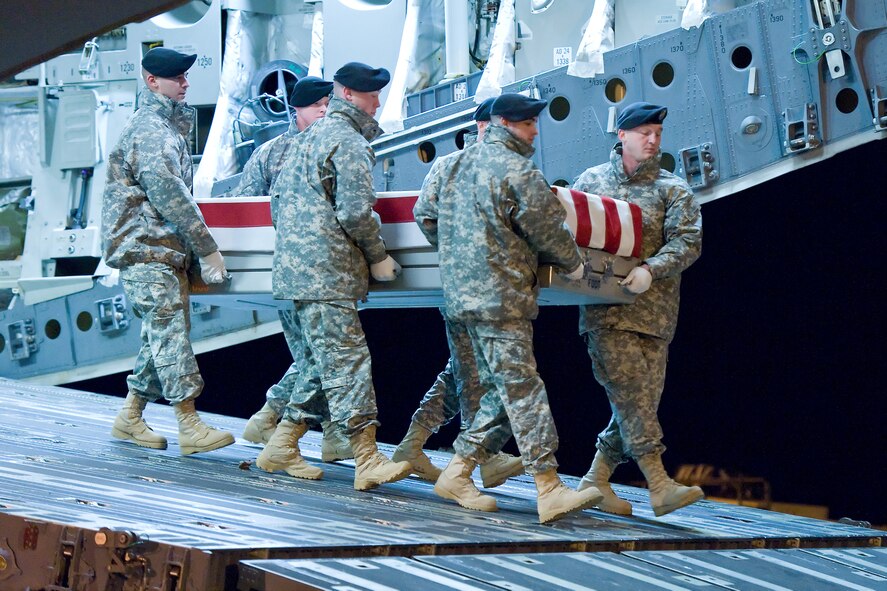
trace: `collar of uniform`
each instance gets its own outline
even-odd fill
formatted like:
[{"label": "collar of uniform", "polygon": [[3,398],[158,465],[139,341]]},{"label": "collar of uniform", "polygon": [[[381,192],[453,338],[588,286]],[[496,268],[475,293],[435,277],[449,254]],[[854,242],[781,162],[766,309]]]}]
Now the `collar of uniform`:
[{"label": "collar of uniform", "polygon": [[535,148],[518,138],[502,125],[496,124],[490,124],[487,129],[483,139],[481,143],[502,143],[509,149],[527,158],[531,157],[535,152]]},{"label": "collar of uniform", "polygon": [[371,141],[383,133],[375,119],[349,102],[335,96],[331,98],[327,111],[326,117],[337,117],[345,120],[368,141]]},{"label": "collar of uniform", "polygon": [[639,182],[652,181],[658,178],[661,160],[661,151],[654,156],[640,163],[634,173],[631,175],[626,174],[623,163],[622,148],[622,143],[618,142],[613,148],[610,155],[610,161],[617,179],[621,183],[632,181],[633,182]]},{"label": "collar of uniform", "polygon": [[195,109],[189,106],[184,102],[179,102],[158,93],[153,92],[147,89],[143,89],[139,96],[139,108],[146,108],[154,111],[161,117],[170,121],[183,135],[187,135],[190,131],[193,124],[193,120]]}]

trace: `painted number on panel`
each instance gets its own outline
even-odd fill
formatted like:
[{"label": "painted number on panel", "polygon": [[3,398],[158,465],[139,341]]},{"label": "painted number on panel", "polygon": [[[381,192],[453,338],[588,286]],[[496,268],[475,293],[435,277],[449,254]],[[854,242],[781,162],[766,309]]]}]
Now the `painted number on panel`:
[{"label": "painted number on panel", "polygon": [[555,47],[553,50],[553,67],[559,67],[569,65],[572,60],[572,49],[571,45],[566,47]]},{"label": "painted number on panel", "polygon": [[459,101],[463,100],[468,97],[468,93],[467,82],[459,82],[454,84],[453,91],[453,97],[454,101]]}]

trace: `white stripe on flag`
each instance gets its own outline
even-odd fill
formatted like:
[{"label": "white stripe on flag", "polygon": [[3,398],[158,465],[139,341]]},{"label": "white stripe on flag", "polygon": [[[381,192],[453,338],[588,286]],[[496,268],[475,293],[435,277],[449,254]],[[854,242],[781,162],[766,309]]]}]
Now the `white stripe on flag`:
[{"label": "white stripe on flag", "polygon": [[587,199],[591,224],[591,236],[589,242],[589,248],[601,249],[605,246],[606,240],[606,213],[603,205],[603,201],[597,195],[589,195]]},{"label": "white stripe on flag", "polygon": [[555,195],[558,200],[566,212],[566,218],[565,222],[575,238],[577,233],[577,215],[570,190],[562,187],[556,187]]},{"label": "white stripe on flag", "polygon": [[634,248],[635,239],[634,236],[634,228],[630,206],[627,202],[620,200],[615,200],[621,228],[621,238],[619,247],[616,254],[620,256],[630,256]]}]

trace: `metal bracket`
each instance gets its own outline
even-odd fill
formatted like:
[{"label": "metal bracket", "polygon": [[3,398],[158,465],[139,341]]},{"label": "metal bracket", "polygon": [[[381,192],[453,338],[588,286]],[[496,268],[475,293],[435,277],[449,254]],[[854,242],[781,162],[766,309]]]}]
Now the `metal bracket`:
[{"label": "metal bracket", "polygon": [[136,533],[128,530],[115,530],[103,527],[94,534],[94,543],[99,547],[106,549],[110,560],[107,569],[110,574],[129,574],[132,570],[133,565],[137,566],[141,564],[135,553],[130,552],[131,548],[142,541]]},{"label": "metal bracket", "polygon": [[878,86],[874,88],[870,89],[870,93],[873,112],[874,113],[873,122],[875,129],[879,131],[887,129],[887,98],[882,98],[880,95],[880,90]]},{"label": "metal bracket", "polygon": [[192,302],[190,303],[191,309],[191,315],[200,315],[210,313],[212,310],[212,305],[203,303]]},{"label": "metal bracket", "polygon": [[602,276],[602,280],[606,281],[614,276],[614,262],[612,258],[608,258],[604,260],[604,266]]},{"label": "metal bracket", "polygon": [[7,325],[7,340],[9,344],[9,349],[11,360],[19,360],[28,358],[33,354],[37,352],[38,347],[33,319],[24,319]]},{"label": "metal bracket", "polygon": [[790,108],[783,111],[785,137],[784,146],[786,154],[801,152],[819,147],[821,143],[818,121],[817,107],[815,103],[807,103],[803,108]]},{"label": "metal bracket", "polygon": [[679,153],[682,161],[686,179],[691,188],[696,189],[705,188],[717,181],[719,177],[719,173],[715,166],[715,158],[712,152],[712,143],[706,143],[701,145],[683,149]]},{"label": "metal bracket", "polygon": [[96,66],[99,48],[97,42],[97,38],[95,37],[85,43],[82,51],[78,69],[79,73],[83,76],[89,76],[93,74]]},{"label": "metal bracket", "polygon": [[113,297],[96,301],[98,326],[101,333],[108,333],[123,330],[129,327],[129,315],[126,308],[126,302],[125,298],[122,294]]},{"label": "metal bracket", "polygon": [[54,571],[55,585],[60,589],[77,589],[82,587],[83,579],[88,580],[95,575],[87,565],[86,572],[81,572],[80,564],[83,547],[83,532],[80,528],[64,526],[60,535]]}]

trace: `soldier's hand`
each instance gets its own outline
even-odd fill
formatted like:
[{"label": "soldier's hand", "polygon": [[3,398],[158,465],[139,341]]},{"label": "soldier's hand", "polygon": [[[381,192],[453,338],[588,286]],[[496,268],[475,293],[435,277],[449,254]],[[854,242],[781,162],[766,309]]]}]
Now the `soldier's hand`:
[{"label": "soldier's hand", "polygon": [[218,250],[204,257],[200,257],[199,261],[201,270],[201,278],[208,284],[216,284],[224,282],[228,275],[225,265],[223,257]]},{"label": "soldier's hand", "polygon": [[584,275],[584,263],[580,262],[580,265],[572,272],[563,274],[564,277],[569,280],[574,281],[582,279]]},{"label": "soldier's hand", "polygon": [[375,280],[383,282],[392,281],[400,275],[402,268],[390,255],[380,262],[370,265],[370,271],[372,276]]},{"label": "soldier's hand", "polygon": [[632,269],[626,278],[620,282],[620,285],[633,294],[639,294],[643,293],[649,289],[652,283],[652,275],[646,266],[642,265]]}]

